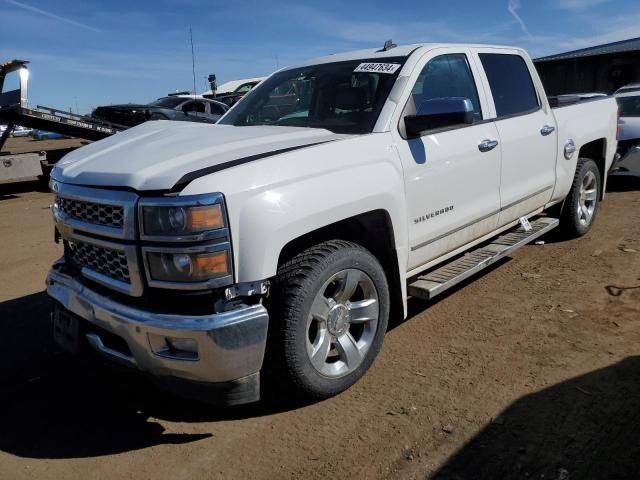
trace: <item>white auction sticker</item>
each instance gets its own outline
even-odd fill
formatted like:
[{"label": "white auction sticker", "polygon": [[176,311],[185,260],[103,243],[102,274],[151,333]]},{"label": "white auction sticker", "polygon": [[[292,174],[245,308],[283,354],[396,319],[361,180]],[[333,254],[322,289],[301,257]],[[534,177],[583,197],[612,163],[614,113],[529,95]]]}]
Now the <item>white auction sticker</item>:
[{"label": "white auction sticker", "polygon": [[397,69],[401,66],[400,64],[386,63],[361,63],[355,68],[354,73],[360,72],[373,73],[382,73],[391,74],[395,73]]}]

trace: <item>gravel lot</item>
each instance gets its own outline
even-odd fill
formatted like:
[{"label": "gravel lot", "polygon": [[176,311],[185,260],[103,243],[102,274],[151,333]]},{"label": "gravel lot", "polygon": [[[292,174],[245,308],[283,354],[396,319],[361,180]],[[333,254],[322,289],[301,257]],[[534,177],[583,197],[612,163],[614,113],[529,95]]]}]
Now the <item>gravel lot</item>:
[{"label": "gravel lot", "polygon": [[640,178],[613,178],[593,230],[581,240],[563,241],[547,236],[545,245],[529,245],[492,270],[435,302],[410,301],[411,319],[394,323],[373,369],[355,387],[333,399],[310,405],[294,404],[282,394],[256,405],[229,409],[212,408],[172,398],[144,378],[77,361],[57,352],[51,342],[47,299],[43,291],[45,272],[62,250],[53,243],[49,193],[36,191],[36,181],[0,186],[0,478],[130,479],[278,478],[603,479],[637,478],[640,459]]}]

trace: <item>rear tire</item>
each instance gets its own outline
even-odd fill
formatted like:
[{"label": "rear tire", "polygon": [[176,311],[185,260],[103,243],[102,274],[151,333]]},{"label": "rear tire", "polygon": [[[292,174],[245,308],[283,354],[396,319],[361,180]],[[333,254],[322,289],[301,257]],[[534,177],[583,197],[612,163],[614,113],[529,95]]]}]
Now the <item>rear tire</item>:
[{"label": "rear tire", "polygon": [[382,266],[370,252],[355,243],[339,240],[332,240],[311,247],[280,266],[273,289],[272,317],[279,322],[273,325],[272,340],[279,359],[276,375],[281,378],[283,369],[285,384],[302,397],[320,399],[335,395],[347,389],[360,379],[369,368],[380,350],[388,323],[390,299],[388,283]]},{"label": "rear tire", "polygon": [[602,184],[599,170],[596,164],[593,160],[586,158],[580,158],[578,161],[574,178],[571,189],[569,193],[563,202],[560,217],[560,229],[564,236],[568,238],[576,238],[582,236],[588,232],[592,226],[595,220],[601,195]]}]

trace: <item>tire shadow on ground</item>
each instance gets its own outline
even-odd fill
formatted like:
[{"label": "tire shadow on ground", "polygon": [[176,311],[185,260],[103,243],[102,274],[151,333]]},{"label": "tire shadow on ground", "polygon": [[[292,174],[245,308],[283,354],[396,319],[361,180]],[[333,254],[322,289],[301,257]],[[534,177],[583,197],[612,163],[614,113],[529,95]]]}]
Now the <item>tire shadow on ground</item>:
[{"label": "tire shadow on ground", "polygon": [[496,417],[447,462],[432,478],[437,480],[464,479],[593,479],[624,479],[637,478],[640,458],[640,443],[637,438],[640,427],[640,356],[634,356],[605,368],[579,376],[519,399]]},{"label": "tire shadow on ground", "polygon": [[52,326],[49,313],[50,303],[45,291],[31,295],[0,303],[0,450],[20,457],[33,458],[77,458],[101,456],[125,452],[163,444],[183,444],[210,437],[211,433],[167,433],[158,420],[189,422],[211,422],[256,417],[298,408],[304,405],[293,400],[272,395],[260,403],[236,407],[218,407],[176,397],[159,388],[146,376],[103,364],[91,358],[73,357],[59,351],[52,341]]}]

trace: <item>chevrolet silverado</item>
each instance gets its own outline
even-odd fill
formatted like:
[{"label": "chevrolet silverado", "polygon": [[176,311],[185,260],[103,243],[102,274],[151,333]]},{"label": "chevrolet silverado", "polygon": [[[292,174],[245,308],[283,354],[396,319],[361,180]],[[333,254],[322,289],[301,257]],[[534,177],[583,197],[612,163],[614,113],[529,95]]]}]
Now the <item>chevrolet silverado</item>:
[{"label": "chevrolet silverado", "polygon": [[53,169],[51,183],[56,236],[64,245],[64,253],[47,274],[47,290],[54,302],[54,338],[71,352],[85,349],[150,374],[180,391],[213,396],[226,405],[259,400],[262,377],[283,384],[295,394],[318,399],[334,395],[353,385],[371,365],[382,346],[390,315],[406,316],[408,297],[432,298],[556,227],[569,237],[580,237],[593,226],[616,148],[617,105],[613,98],[604,96],[552,109],[529,56],[520,48],[475,45],[425,44],[396,46],[387,41],[384,47],[329,56],[279,70],[262,82],[215,125],[169,121],[145,123],[67,154]]}]

